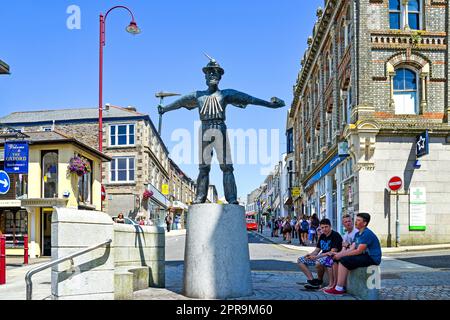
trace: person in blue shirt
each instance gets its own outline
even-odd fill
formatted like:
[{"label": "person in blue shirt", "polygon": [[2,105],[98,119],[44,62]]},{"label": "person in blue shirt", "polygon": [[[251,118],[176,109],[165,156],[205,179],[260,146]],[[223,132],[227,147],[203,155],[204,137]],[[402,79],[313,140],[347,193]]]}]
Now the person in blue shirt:
[{"label": "person in blue shirt", "polygon": [[346,293],[345,286],[349,271],[357,268],[380,264],[382,255],[380,242],[377,236],[369,229],[367,227],[370,221],[370,215],[367,213],[358,213],[355,222],[355,226],[359,231],[355,236],[355,249],[343,251],[332,255],[334,260],[339,261],[338,276],[337,286],[324,291],[325,293],[333,295],[341,295]]}]

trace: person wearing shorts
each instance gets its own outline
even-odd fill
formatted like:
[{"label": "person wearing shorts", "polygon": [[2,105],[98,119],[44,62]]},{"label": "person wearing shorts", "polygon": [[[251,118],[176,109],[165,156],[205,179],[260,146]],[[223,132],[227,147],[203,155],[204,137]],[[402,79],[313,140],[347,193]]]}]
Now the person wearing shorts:
[{"label": "person wearing shorts", "polygon": [[341,295],[346,293],[345,286],[349,271],[357,268],[380,264],[382,255],[380,242],[377,236],[369,229],[367,227],[370,221],[370,215],[367,213],[358,213],[355,223],[355,227],[360,231],[355,236],[355,244],[354,249],[342,251],[333,255],[333,259],[340,262],[338,270],[338,278],[337,285],[333,288],[324,291],[325,293],[333,295]]},{"label": "person wearing shorts", "polygon": [[[321,284],[323,283],[323,276],[326,268],[328,270],[328,274],[332,283],[333,278],[332,270],[333,260],[329,255],[330,252],[339,252],[342,248],[342,236],[331,228],[331,223],[329,219],[322,219],[320,222],[320,226],[322,230],[322,234],[319,239],[315,250],[311,254],[298,258],[298,264],[300,269],[307,276],[307,283],[304,288],[311,289],[319,289]],[[316,266],[317,272],[317,278],[314,278],[308,266]]]}]

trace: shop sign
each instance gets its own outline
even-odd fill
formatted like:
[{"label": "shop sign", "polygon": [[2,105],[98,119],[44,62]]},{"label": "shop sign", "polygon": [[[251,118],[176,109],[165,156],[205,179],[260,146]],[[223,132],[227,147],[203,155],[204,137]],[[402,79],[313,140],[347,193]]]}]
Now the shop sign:
[{"label": "shop sign", "polygon": [[29,147],[28,142],[26,141],[8,141],[5,142],[4,155],[4,171],[8,173],[24,174],[28,174]]},{"label": "shop sign", "polygon": [[425,132],[421,134],[416,137],[416,157],[419,158],[425,155],[429,154],[429,139],[428,130],[425,131]]},{"label": "shop sign", "polygon": [[410,197],[410,216],[409,231],[426,231],[426,189],[423,187],[415,187],[411,188]]},{"label": "shop sign", "polygon": [[162,187],[161,193],[164,195],[169,195],[169,185],[167,184],[163,184]]},{"label": "shop sign", "polygon": [[338,143],[338,156],[349,156],[348,146],[348,142],[346,141]]},{"label": "shop sign", "polygon": [[341,162],[347,158],[347,156],[341,156],[337,155],[329,161],[325,166],[310,179],[308,181],[305,187],[305,188],[309,188],[310,186],[314,184],[331,171],[338,166]]}]

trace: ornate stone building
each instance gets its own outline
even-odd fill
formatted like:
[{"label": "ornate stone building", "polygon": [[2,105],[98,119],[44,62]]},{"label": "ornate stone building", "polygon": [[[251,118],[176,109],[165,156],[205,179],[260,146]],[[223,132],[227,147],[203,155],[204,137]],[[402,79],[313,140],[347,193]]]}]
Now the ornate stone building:
[{"label": "ornate stone building", "polygon": [[[302,199],[305,213],[331,218],[335,228],[341,231],[341,216],[346,213],[369,212],[372,216],[371,227],[385,245],[394,245],[397,239],[401,245],[450,242],[450,133],[449,120],[450,110],[448,85],[449,71],[448,67],[449,11],[447,0],[327,0],[324,8],[317,11],[318,19],[308,40],[308,47],[301,61],[301,68],[294,89],[294,97],[290,115],[293,119],[296,169],[302,188]],[[428,129],[429,154],[420,158],[421,166],[416,163],[416,137]],[[393,176],[400,176],[404,183],[399,195],[398,220],[396,216],[396,196],[387,189],[388,179]],[[426,204],[419,209],[414,204],[416,190],[427,195],[420,200]],[[397,219],[400,232],[396,232]]]}]

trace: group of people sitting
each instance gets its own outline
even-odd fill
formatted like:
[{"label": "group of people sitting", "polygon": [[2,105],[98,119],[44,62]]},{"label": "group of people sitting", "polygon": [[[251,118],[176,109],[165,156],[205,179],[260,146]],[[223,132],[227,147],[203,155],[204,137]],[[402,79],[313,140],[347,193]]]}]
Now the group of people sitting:
[{"label": "group of people sitting", "polygon": [[[322,288],[324,293],[332,295],[342,295],[346,293],[346,284],[349,271],[361,267],[366,267],[380,264],[382,255],[380,242],[377,236],[367,227],[370,221],[370,215],[367,213],[358,213],[354,225],[350,215],[343,216],[343,225],[346,231],[344,237],[332,229],[330,219],[323,219],[319,222],[322,233],[313,252],[299,258],[297,262],[301,270],[307,276],[307,284],[302,283],[306,289],[320,289],[323,282],[323,277],[326,271],[329,279],[329,286]],[[317,278],[314,278],[308,266],[316,266],[317,272]]]}]

